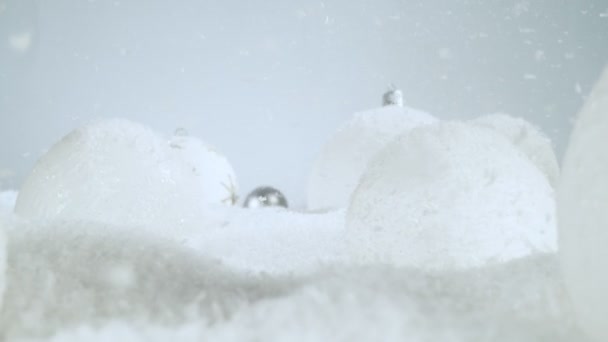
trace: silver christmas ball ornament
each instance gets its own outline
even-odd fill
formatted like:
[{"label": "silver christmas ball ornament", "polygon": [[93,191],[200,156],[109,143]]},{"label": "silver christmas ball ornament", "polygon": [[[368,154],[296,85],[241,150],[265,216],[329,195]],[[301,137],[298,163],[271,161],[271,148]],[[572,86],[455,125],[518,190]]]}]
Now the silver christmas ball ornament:
[{"label": "silver christmas ball ornament", "polygon": [[281,207],[288,208],[288,203],[284,195],[278,190],[272,187],[268,186],[263,186],[255,189],[248,195],[244,201],[243,206],[246,208],[275,207]]},{"label": "silver christmas ball ornament", "polygon": [[391,86],[389,91],[383,94],[383,106],[389,106],[393,105],[403,107],[404,102],[403,97],[402,91],[393,86]]}]

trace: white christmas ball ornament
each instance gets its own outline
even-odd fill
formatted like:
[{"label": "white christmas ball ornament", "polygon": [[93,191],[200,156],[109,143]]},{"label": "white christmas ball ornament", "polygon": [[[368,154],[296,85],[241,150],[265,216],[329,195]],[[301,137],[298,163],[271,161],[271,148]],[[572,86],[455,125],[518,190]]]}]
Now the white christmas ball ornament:
[{"label": "white christmas ball ornament", "polygon": [[236,204],[238,200],[238,187],[237,178],[233,168],[227,159],[211,146],[196,138],[183,133],[175,135],[170,141],[170,146],[174,151],[190,169],[198,180],[200,188],[203,194],[205,203],[212,204],[223,204],[232,206]]},{"label": "white christmas ball ornament", "polygon": [[558,193],[559,237],[560,256],[565,280],[581,325],[587,333],[599,341],[608,341],[608,155],[606,149],[608,145],[608,70],[607,68],[580,113],[565,156]]},{"label": "white christmas ball ornament", "polygon": [[437,120],[429,114],[411,109],[395,106],[386,106],[381,108],[355,114],[353,118],[340,128],[323,148],[315,163],[309,180],[308,195],[308,210],[327,210],[347,207],[352,193],[356,187],[370,159],[398,135],[419,126],[436,122]]},{"label": "white christmas ball ornament", "polygon": [[400,136],[374,158],[354,194],[347,215],[347,242],[349,253],[357,260],[363,262],[381,262],[430,270],[463,269],[477,267],[493,262],[503,262],[538,252],[552,252],[556,250],[556,240],[553,190],[542,173],[507,140],[491,130],[462,123],[442,123],[418,128]]},{"label": "white christmas ball ornament", "polygon": [[496,130],[498,132],[503,135],[521,150],[546,176],[553,187],[557,186],[560,171],[558,162],[550,139],[539,129],[527,121],[521,118],[517,118],[504,114],[491,114],[472,120],[473,124]]},{"label": "white christmas ball ornament", "polygon": [[200,179],[188,164],[170,148],[166,140],[144,126],[121,119],[112,119],[85,126],[75,130],[53,146],[37,163],[20,190],[15,209],[16,214],[24,217],[48,219],[52,218],[94,221],[124,226],[133,225],[159,225],[169,227],[199,221],[208,197],[200,183]]}]

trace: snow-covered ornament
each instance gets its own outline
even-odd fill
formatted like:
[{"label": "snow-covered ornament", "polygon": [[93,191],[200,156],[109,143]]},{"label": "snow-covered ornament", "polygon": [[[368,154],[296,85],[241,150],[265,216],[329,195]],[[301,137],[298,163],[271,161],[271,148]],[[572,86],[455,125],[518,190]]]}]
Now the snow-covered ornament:
[{"label": "snow-covered ornament", "polygon": [[243,204],[244,207],[249,208],[272,207],[281,207],[286,208],[288,207],[288,203],[284,195],[278,190],[272,187],[268,186],[263,186],[255,189],[247,196]]},{"label": "snow-covered ornament", "polygon": [[556,252],[556,238],[555,207],[553,190],[542,173],[506,139],[494,131],[464,123],[438,123],[417,128],[401,135],[373,158],[354,193],[346,218],[346,232],[347,250],[354,259],[364,263],[377,262],[436,271],[474,268],[497,262],[504,262],[540,252]]},{"label": "snow-covered ornament", "polygon": [[56,144],[39,160],[19,191],[14,212],[22,217],[38,219],[60,219],[93,221],[124,226],[157,226],[172,230],[179,225],[197,224],[204,216],[206,206],[211,203],[218,203],[227,198],[229,202],[235,187],[233,175],[227,163],[196,140],[182,140],[175,138],[168,144],[166,139],[145,126],[122,119],[110,119],[83,126],[73,131]]},{"label": "snow-covered ornament", "polygon": [[400,134],[419,126],[433,123],[438,120],[427,113],[405,107],[391,105],[355,114],[352,118],[340,127],[323,147],[313,166],[308,186],[307,205],[309,210],[319,211],[343,208],[347,207],[352,193],[358,185],[361,176],[371,159],[391,141]]},{"label": "snow-covered ornament", "polygon": [[492,129],[496,131],[508,139],[540,169],[546,176],[553,187],[557,186],[560,171],[558,162],[551,141],[541,130],[522,118],[513,117],[506,114],[497,113],[480,117],[471,121],[473,124]]},{"label": "snow-covered ornament", "polygon": [[608,154],[606,150],[608,143],[608,68],[607,68],[580,113],[564,159],[558,193],[559,248],[562,268],[568,291],[572,299],[579,322],[583,329],[597,341],[608,341],[608,255]]}]

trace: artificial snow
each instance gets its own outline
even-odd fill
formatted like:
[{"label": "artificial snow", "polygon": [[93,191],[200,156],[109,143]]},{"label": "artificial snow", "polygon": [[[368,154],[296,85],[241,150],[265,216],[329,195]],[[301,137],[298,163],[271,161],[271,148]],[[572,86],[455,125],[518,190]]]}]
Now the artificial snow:
[{"label": "artificial snow", "polygon": [[347,249],[350,255],[362,262],[380,262],[432,270],[446,270],[479,267],[491,263],[503,262],[540,252],[554,252],[556,248],[555,206],[553,190],[544,175],[504,137],[491,130],[464,123],[441,123],[420,127],[402,135],[378,154],[370,164],[353,196],[346,218]]},{"label": "artificial snow", "polygon": [[551,141],[541,130],[522,118],[518,118],[503,114],[493,114],[477,118],[471,121],[473,124],[493,129],[502,134],[523,152],[546,176],[553,187],[557,186],[560,171],[559,166]]},{"label": "artificial snow", "polygon": [[[212,152],[194,157],[192,153],[205,149],[198,141],[186,138],[169,141],[144,126],[121,119],[111,119],[87,125],[75,130],[53,146],[37,163],[20,190],[15,209],[16,213],[23,217],[38,219],[64,219],[94,221],[123,226],[156,225],[168,230],[177,230],[189,224],[196,225],[204,215],[209,200],[221,200],[231,198],[230,169],[225,161]],[[218,170],[215,174],[207,171],[217,166]],[[207,162],[216,162],[216,165],[201,165]],[[214,188],[207,186],[213,182],[217,183]],[[224,185],[223,195],[217,194]],[[203,182],[202,177],[210,177]]]},{"label": "artificial snow", "polygon": [[344,261],[345,256],[344,237],[344,210],[318,214],[308,214],[284,210],[279,208],[246,209],[238,208],[218,208],[208,217],[206,224],[182,239],[186,245],[209,257],[219,260],[225,265],[237,271],[271,274],[276,275],[297,274],[301,275],[311,273],[321,267]]},{"label": "artificial snow", "polygon": [[418,126],[438,121],[429,114],[408,108],[392,105],[356,114],[335,133],[323,148],[313,166],[308,187],[308,209],[315,211],[342,208],[347,208],[352,193],[356,187],[370,159],[388,143],[398,135]]},{"label": "artificial snow", "polygon": [[606,151],[608,144],[608,70],[607,68],[580,113],[564,159],[562,176],[558,194],[559,224],[559,242],[562,266],[568,290],[571,295],[581,325],[599,341],[608,341],[608,171],[608,155]]},{"label": "artificial snow", "polygon": [[6,217],[0,223],[0,227],[8,230],[9,241],[6,297],[0,312],[0,340],[21,336],[47,336],[63,329],[82,324],[98,324],[112,320],[144,321],[153,324],[174,325],[194,316],[208,323],[224,319],[239,308],[258,298],[280,294],[289,282],[275,284],[273,280],[265,280],[265,275],[245,272],[238,274],[223,266],[220,261],[209,258],[177,241],[165,237],[154,230],[77,221],[38,222]]},{"label": "artificial snow", "polygon": [[[244,303],[241,298],[235,300],[239,309],[212,323],[202,317],[191,316],[176,324],[113,319],[95,324],[70,326],[48,336],[30,339],[15,338],[14,341],[51,341],[56,342],[85,341],[164,341],[168,340],[191,341],[403,341],[505,342],[510,341],[524,342],[543,341],[566,342],[587,340],[577,329],[561,283],[555,255],[538,255],[515,262],[473,270],[435,275],[416,270],[387,267],[355,267],[344,265],[339,268],[320,269],[314,276],[292,280],[269,278],[258,279],[260,286],[275,287],[263,297]],[[277,282],[284,285],[280,290],[276,289]]]}]

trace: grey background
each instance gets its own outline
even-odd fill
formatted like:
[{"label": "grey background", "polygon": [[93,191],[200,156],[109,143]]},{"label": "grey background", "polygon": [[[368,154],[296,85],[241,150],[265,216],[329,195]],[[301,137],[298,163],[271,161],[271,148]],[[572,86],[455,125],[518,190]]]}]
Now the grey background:
[{"label": "grey background", "polygon": [[[608,59],[608,0],[464,1],[340,0],[336,1],[128,0],[0,0],[0,188],[17,188],[40,154],[68,131],[96,117],[127,117],[169,134],[181,126],[215,146],[229,158],[238,173],[243,195],[256,185],[269,184],[284,190],[291,203],[302,204],[311,161],[332,132],[353,112],[379,106],[382,94],[392,82],[403,89],[408,105],[428,111],[443,119],[461,119],[499,111],[526,118],[541,127],[554,141],[558,154],[563,153],[573,118]],[[18,45],[29,37],[30,43],[26,50]]]}]

